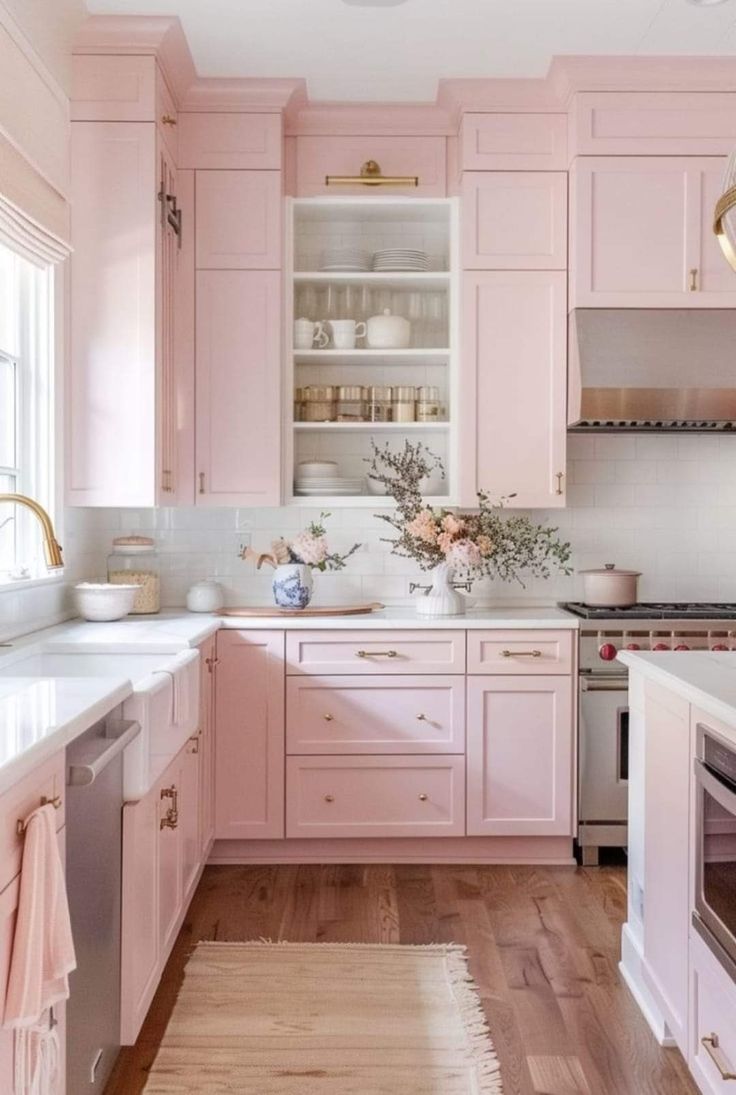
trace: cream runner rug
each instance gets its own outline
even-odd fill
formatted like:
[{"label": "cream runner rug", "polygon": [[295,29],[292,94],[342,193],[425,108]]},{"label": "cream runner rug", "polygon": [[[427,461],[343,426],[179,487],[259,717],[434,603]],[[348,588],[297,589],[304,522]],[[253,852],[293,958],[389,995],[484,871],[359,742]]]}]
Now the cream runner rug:
[{"label": "cream runner rug", "polygon": [[468,972],[464,946],[452,945],[430,946],[274,943],[203,943],[197,946],[186,967],[184,982],[145,1088],[146,1095],[222,1095],[501,1095],[499,1069],[475,985]]}]

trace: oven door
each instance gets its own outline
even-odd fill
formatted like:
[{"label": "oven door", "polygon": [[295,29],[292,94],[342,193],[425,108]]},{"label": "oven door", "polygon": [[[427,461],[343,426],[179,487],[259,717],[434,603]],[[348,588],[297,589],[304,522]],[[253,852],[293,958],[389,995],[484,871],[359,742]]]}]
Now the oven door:
[{"label": "oven door", "polygon": [[[706,932],[701,931],[714,953],[724,965],[732,977],[736,976],[736,786],[724,777],[718,776],[700,759],[694,761],[696,785],[695,907],[697,915]],[[709,934],[719,946],[713,946]]]},{"label": "oven door", "polygon": [[626,823],[628,813],[629,716],[627,675],[591,674],[580,677],[579,806],[579,823]]}]

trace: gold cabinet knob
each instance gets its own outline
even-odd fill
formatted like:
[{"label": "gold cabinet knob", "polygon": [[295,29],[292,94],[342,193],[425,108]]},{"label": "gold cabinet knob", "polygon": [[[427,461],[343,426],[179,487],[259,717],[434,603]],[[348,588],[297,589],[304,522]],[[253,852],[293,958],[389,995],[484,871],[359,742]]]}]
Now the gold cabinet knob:
[{"label": "gold cabinet knob", "polygon": [[428,795],[425,793],[420,793],[418,797],[420,801],[425,802],[428,800]]},{"label": "gold cabinet knob", "polygon": [[324,801],[327,803],[332,803],[336,800],[334,800],[334,796],[331,794],[326,794],[324,797]]},{"label": "gold cabinet knob", "polygon": [[334,721],[334,717],[331,713],[327,713],[322,716],[324,720],[329,722]]},{"label": "gold cabinet knob", "polygon": [[162,115],[162,124],[170,126],[177,126],[177,119],[169,114],[166,113]]},{"label": "gold cabinet knob", "polygon": [[427,716],[423,713],[419,713],[415,718],[419,721],[427,721]]}]

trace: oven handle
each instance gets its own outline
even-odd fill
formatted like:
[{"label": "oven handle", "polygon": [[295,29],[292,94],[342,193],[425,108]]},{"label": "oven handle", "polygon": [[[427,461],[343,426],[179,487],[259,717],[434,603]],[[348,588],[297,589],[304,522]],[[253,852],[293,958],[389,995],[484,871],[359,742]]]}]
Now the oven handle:
[{"label": "oven handle", "polygon": [[695,774],[698,782],[719,804],[723,809],[736,816],[736,793],[730,790],[710,772],[702,760],[696,758],[694,762]]},{"label": "oven handle", "polygon": [[618,676],[612,677],[601,676],[597,677],[580,677],[580,684],[582,692],[611,692],[628,691],[628,677],[624,676]]}]

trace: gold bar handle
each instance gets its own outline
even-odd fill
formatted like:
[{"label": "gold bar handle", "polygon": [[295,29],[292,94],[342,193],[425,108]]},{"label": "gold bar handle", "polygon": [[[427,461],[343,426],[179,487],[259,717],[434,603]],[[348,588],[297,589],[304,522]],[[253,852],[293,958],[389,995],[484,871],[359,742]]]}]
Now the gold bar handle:
[{"label": "gold bar handle", "polygon": [[189,751],[190,755],[194,755],[199,754],[200,749],[199,748],[200,742],[199,733],[190,737],[189,742],[191,746]]},{"label": "gold bar handle", "polygon": [[[39,806],[51,805],[56,810],[60,809],[62,805],[62,799],[60,795],[56,795],[51,798],[44,796],[41,797]],[[16,824],[16,836],[23,836],[26,830],[26,822],[22,819],[17,819]]]},{"label": "gold bar handle", "polygon": [[170,787],[162,789],[160,793],[161,800],[168,798],[172,799],[172,804],[167,811],[164,817],[160,818],[160,829],[169,828],[173,830],[178,827],[178,791],[175,785],[171,785]]},{"label": "gold bar handle", "polygon": [[216,666],[220,661],[219,657],[208,657],[204,660],[210,674],[214,673],[214,670]]},{"label": "gold bar handle", "polygon": [[164,469],[162,472],[162,491],[169,493],[173,491],[171,483],[172,471]]},{"label": "gold bar handle", "polygon": [[163,125],[172,126],[172,127],[177,125],[177,119],[168,113],[163,113],[161,120]]},{"label": "gold bar handle", "polygon": [[562,487],[563,479],[563,473],[559,471],[556,475],[557,486],[555,491],[556,495],[561,496],[563,493],[563,485]]},{"label": "gold bar handle", "polygon": [[383,657],[394,658],[398,656],[398,652],[394,650],[382,651],[368,651],[360,649],[356,652],[356,656],[360,658],[373,657]]},{"label": "gold bar handle", "polygon": [[691,268],[689,272],[689,291],[693,292],[698,290],[698,285],[697,281],[698,275],[698,268]]},{"label": "gold bar handle", "polygon": [[527,657],[538,658],[542,656],[542,652],[540,650],[534,649],[530,651],[513,651],[504,649],[501,652],[502,657],[506,658],[515,657]]},{"label": "gold bar handle", "polygon": [[201,495],[205,494],[205,472],[200,472],[198,476],[199,480],[199,494]]},{"label": "gold bar handle", "polygon": [[720,1041],[717,1033],[714,1032],[701,1038],[701,1043],[714,1063],[724,1081],[736,1080],[736,1074],[731,1067],[720,1048]]}]

